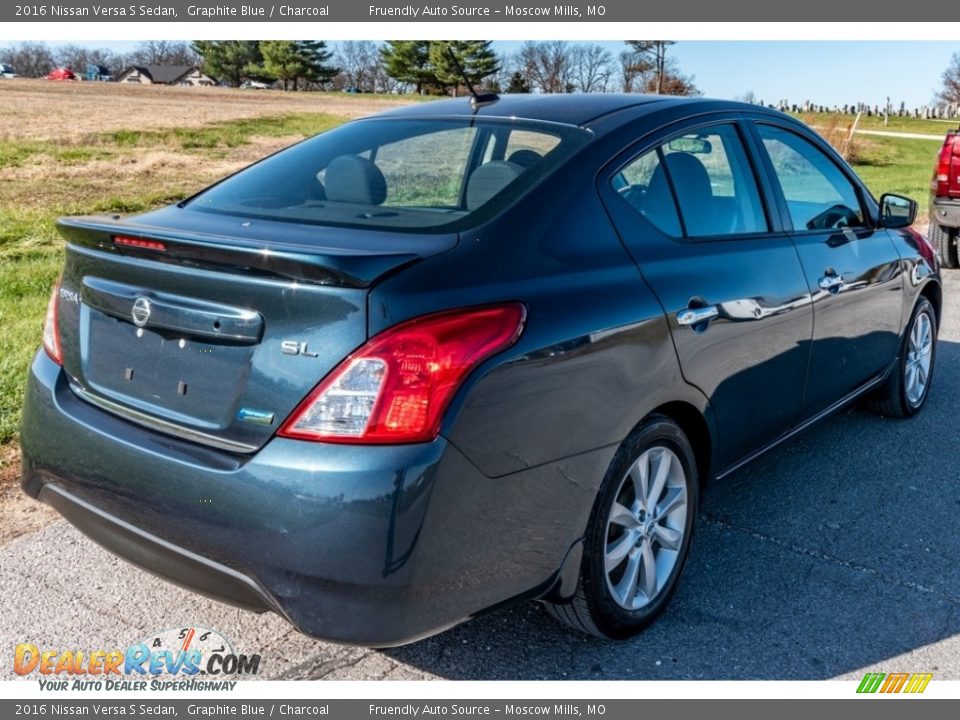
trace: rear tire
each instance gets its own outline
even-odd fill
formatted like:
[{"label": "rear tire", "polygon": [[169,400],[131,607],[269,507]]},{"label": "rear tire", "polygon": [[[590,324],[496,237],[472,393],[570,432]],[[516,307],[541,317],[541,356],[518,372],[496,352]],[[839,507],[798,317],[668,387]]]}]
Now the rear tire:
[{"label": "rear tire", "polygon": [[933,306],[926,298],[921,296],[917,303],[903,338],[897,362],[888,379],[868,404],[873,411],[885,416],[896,418],[907,418],[916,415],[926,402],[932,382],[936,357],[937,327],[936,316]]},{"label": "rear tire", "polygon": [[675,590],[689,553],[699,497],[696,460],[691,445],[678,425],[664,416],[651,416],[623,443],[611,463],[592,510],[585,540],[584,553],[577,590],[572,600],[563,604],[546,604],[550,614],[573,629],[600,637],[618,639],[630,637],[648,625],[664,610]]},{"label": "rear tire", "polygon": [[960,267],[960,257],[958,257],[957,238],[957,229],[953,228],[946,228],[936,223],[931,223],[929,231],[931,242],[937,250],[940,256],[942,267],[949,269],[955,269]]}]

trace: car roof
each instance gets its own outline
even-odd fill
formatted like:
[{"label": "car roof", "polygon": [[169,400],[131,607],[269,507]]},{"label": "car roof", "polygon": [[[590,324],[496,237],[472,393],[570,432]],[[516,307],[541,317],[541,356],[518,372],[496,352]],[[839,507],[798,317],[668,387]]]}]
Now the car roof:
[{"label": "car roof", "polygon": [[665,109],[680,104],[689,104],[692,112],[695,106],[708,106],[712,110],[742,110],[763,111],[767,109],[734,101],[711,100],[700,97],[685,97],[653,95],[600,93],[582,94],[502,94],[495,103],[481,107],[475,113],[471,106],[469,96],[452,99],[414,103],[379,114],[375,117],[408,117],[413,118],[471,116],[494,118],[516,118],[581,126],[587,126],[603,117],[622,110],[635,108],[650,111]]}]

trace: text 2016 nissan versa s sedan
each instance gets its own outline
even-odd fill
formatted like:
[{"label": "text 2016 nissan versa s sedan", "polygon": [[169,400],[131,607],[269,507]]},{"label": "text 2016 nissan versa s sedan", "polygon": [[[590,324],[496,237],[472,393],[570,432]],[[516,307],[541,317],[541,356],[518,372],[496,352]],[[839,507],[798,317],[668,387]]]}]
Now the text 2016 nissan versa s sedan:
[{"label": "text 2016 nissan versa s sedan", "polygon": [[424,637],[507,601],[537,597],[577,629],[616,638],[633,634],[664,609],[686,561],[702,483],[727,473],[850,400],[868,393],[885,414],[906,418],[921,410],[930,389],[941,301],[937,259],[926,240],[909,229],[917,205],[899,196],[873,197],[842,160],[814,133],[785,115],[746,105],[700,99],[601,96],[505,97],[492,104],[456,100],[418,105],[343,126],[287,149],[176,205],[130,219],[67,218],[59,223],[67,242],[65,269],[50,301],[43,342],[30,371],[22,428],[23,486],[108,549],[188,587],[252,609],[276,611],[308,634],[349,643],[390,646]]}]

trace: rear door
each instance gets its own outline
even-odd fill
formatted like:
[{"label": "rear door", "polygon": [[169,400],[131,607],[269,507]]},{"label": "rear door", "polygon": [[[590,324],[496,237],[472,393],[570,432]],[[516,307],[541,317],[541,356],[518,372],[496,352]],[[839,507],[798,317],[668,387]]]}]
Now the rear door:
[{"label": "rear door", "polygon": [[847,171],[815,139],[783,126],[759,122],[754,126],[772,176],[789,234],[795,244],[813,300],[814,332],[803,414],[810,417],[838,403],[889,366],[896,353],[903,305],[901,287],[900,258],[886,230],[874,228],[857,184],[847,175]]},{"label": "rear door", "polygon": [[717,466],[725,469],[792,428],[799,420],[812,322],[808,289],[793,243],[778,230],[776,217],[765,205],[760,188],[766,181],[747,155],[741,123],[733,120],[677,128],[653,146],[647,144],[601,183],[612,219],[648,283],[652,286],[666,312],[684,377],[708,397],[718,422],[720,446]]}]

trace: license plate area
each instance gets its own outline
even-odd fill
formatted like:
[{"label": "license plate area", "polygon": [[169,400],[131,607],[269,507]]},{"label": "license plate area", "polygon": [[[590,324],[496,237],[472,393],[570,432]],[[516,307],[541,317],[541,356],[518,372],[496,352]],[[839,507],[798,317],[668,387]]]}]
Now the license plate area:
[{"label": "license plate area", "polygon": [[109,398],[174,421],[212,429],[222,429],[229,426],[249,376],[254,346],[214,342],[163,329],[139,328],[131,323],[82,305],[81,310],[81,351],[84,386]]}]

